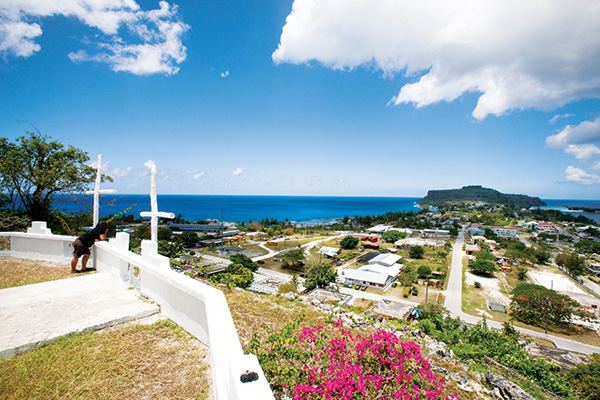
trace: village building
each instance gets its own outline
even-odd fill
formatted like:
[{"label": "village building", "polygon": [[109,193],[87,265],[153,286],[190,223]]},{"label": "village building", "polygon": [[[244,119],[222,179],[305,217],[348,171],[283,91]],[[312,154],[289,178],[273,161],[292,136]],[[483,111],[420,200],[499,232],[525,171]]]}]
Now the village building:
[{"label": "village building", "polygon": [[327,258],[331,258],[335,257],[340,254],[341,250],[342,249],[331,247],[323,246],[317,252],[321,254]]},{"label": "village building", "polygon": [[402,257],[392,254],[380,254],[368,260],[368,264],[357,269],[348,269],[343,271],[346,285],[356,285],[374,288],[381,290],[387,290],[399,274],[403,264],[397,263]]},{"label": "village building", "polygon": [[547,223],[543,222],[536,225],[536,231],[539,233],[549,233],[554,234],[552,233],[557,233],[558,231],[556,227],[553,223]]},{"label": "village building", "polygon": [[439,240],[427,238],[406,238],[397,241],[394,243],[396,247],[404,250],[408,250],[413,247],[418,245],[424,247],[444,247],[446,243],[444,240]]}]

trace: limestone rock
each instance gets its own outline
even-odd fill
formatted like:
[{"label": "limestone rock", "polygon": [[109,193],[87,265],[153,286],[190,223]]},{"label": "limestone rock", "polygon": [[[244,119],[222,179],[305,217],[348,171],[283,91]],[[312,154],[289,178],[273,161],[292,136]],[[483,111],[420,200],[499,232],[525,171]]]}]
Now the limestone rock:
[{"label": "limestone rock", "polygon": [[534,400],[534,397],[530,395],[522,389],[517,385],[502,376],[497,375],[490,371],[489,371],[484,374],[485,380],[496,388],[491,392],[494,394],[497,388],[501,396],[500,398],[504,398],[514,400]]}]

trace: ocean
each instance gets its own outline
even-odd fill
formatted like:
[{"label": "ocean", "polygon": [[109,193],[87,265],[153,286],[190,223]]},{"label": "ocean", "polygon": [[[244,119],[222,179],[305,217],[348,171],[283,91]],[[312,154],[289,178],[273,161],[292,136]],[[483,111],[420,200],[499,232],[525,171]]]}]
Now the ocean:
[{"label": "ocean", "polygon": [[[567,213],[568,207],[581,208],[593,208],[600,209],[600,200],[559,200],[561,199],[543,200],[547,205],[541,208],[556,209]],[[568,213],[575,216],[582,215],[600,224],[600,214],[596,213],[576,212],[569,211]]]},{"label": "ocean", "polygon": [[[258,222],[267,218],[311,225],[329,223],[338,218],[382,214],[387,212],[418,211],[415,202],[420,198],[414,197],[346,197],[324,196],[244,196],[222,195],[157,195],[158,211],[171,212],[176,215],[181,214],[183,218],[191,222],[209,219],[221,219],[221,209],[223,214],[223,220],[227,222]],[[132,214],[138,216],[141,211],[150,211],[150,195],[120,195],[103,195],[100,201],[100,218],[120,213],[131,207],[125,214]],[[73,197],[66,195],[58,195],[54,206],[68,213],[92,209],[93,196],[79,195]],[[573,200],[545,199],[546,207],[564,211],[569,207],[600,208],[600,200]],[[600,214],[586,213],[571,213],[575,215],[584,215],[600,224]]]},{"label": "ocean", "polygon": [[[209,219],[221,219],[221,213],[225,222],[259,222],[266,218],[310,225],[331,223],[336,218],[383,214],[387,212],[418,211],[415,202],[420,198],[394,197],[351,197],[319,196],[244,196],[222,195],[157,195],[158,211],[181,214],[183,218],[191,222]],[[125,214],[139,215],[141,211],[150,211],[150,195],[116,195],[103,195],[100,201],[100,218],[120,213],[132,206]],[[54,206],[67,213],[92,210],[93,196],[78,195],[74,198],[67,195],[56,196]]]}]

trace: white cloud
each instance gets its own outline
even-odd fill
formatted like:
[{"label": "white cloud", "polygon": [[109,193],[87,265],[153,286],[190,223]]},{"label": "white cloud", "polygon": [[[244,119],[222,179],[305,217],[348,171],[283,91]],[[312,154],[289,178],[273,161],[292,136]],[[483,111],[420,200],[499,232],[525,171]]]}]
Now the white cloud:
[{"label": "white cloud", "polygon": [[[41,25],[30,21],[35,19],[39,20],[47,17],[60,16],[75,18],[87,25],[101,31],[100,39],[92,53],[82,49],[68,55],[73,62],[94,61],[106,63],[115,71],[124,71],[139,75],[146,75],[160,73],[170,75],[178,72],[178,65],[186,59],[186,48],[182,45],[181,38],[189,27],[178,18],[177,7],[161,0],[159,9],[143,11],[134,0],[13,0],[0,5],[0,53],[11,53],[17,56],[28,57],[42,48],[33,40],[42,34]],[[124,27],[127,33],[124,37],[119,34],[119,30],[123,33]],[[138,40],[131,43],[127,40]]]},{"label": "white cloud", "polygon": [[198,169],[194,168],[195,169],[190,169],[186,170],[186,173],[192,176],[194,180],[198,180],[205,175],[205,172],[203,171],[199,171]]},{"label": "white cloud", "polygon": [[416,1],[406,0],[295,0],[282,32],[279,45],[272,57],[275,62],[302,63],[317,61],[330,68],[348,70],[363,66],[379,69],[386,75],[404,73],[416,81],[402,87],[398,95],[391,100],[392,104],[413,103],[419,108],[441,101],[452,101],[468,91],[482,93],[472,115],[480,120],[491,114],[500,115],[512,109],[540,108],[551,109],[582,97],[598,97],[600,92],[600,16],[596,0],[525,2],[518,0],[465,0],[450,2],[443,0]]},{"label": "white cloud", "polygon": [[565,174],[566,180],[571,182],[588,185],[593,184],[600,184],[600,175],[588,174],[582,169],[571,166],[568,166],[566,170],[565,169]]},{"label": "white cloud", "polygon": [[130,174],[133,169],[133,167],[129,166],[131,167],[123,168],[116,168],[111,171],[109,175],[113,177],[121,178],[126,176]]},{"label": "white cloud", "polygon": [[229,76],[229,70],[226,71],[222,72],[221,71],[220,76],[221,78],[225,78]]},{"label": "white cloud", "polygon": [[244,169],[240,167],[239,167],[235,169],[232,174],[235,176],[239,176],[241,173],[242,175],[242,173]]},{"label": "white cloud", "polygon": [[549,122],[552,124],[553,124],[559,120],[569,118],[574,116],[573,114],[567,113],[565,114],[558,114],[551,118]]},{"label": "white cloud", "polygon": [[546,142],[550,147],[565,147],[571,144],[578,144],[594,142],[600,142],[600,116],[594,120],[590,121],[584,121],[577,125],[576,126],[568,125],[557,134],[547,137]]},{"label": "white cloud", "polygon": [[566,153],[572,155],[577,159],[581,161],[586,161],[592,158],[600,156],[600,150],[597,146],[592,144],[576,145],[570,144],[565,150]]}]

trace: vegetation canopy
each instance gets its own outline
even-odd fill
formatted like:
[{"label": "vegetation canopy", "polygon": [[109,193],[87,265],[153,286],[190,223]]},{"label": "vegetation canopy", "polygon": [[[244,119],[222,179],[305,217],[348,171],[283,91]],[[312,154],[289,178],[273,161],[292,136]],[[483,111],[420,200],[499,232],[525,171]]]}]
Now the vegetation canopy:
[{"label": "vegetation canopy", "polygon": [[[37,133],[28,133],[28,135],[16,139],[16,143],[11,142],[6,138],[0,138],[0,190],[6,192],[14,210],[23,210],[33,220],[48,220],[53,200],[56,193],[72,193],[85,191],[90,183],[94,181],[96,171],[86,164],[89,160],[87,153],[72,146],[65,147],[62,143],[51,141],[51,137],[41,135]],[[107,175],[103,179],[112,180]]]}]

